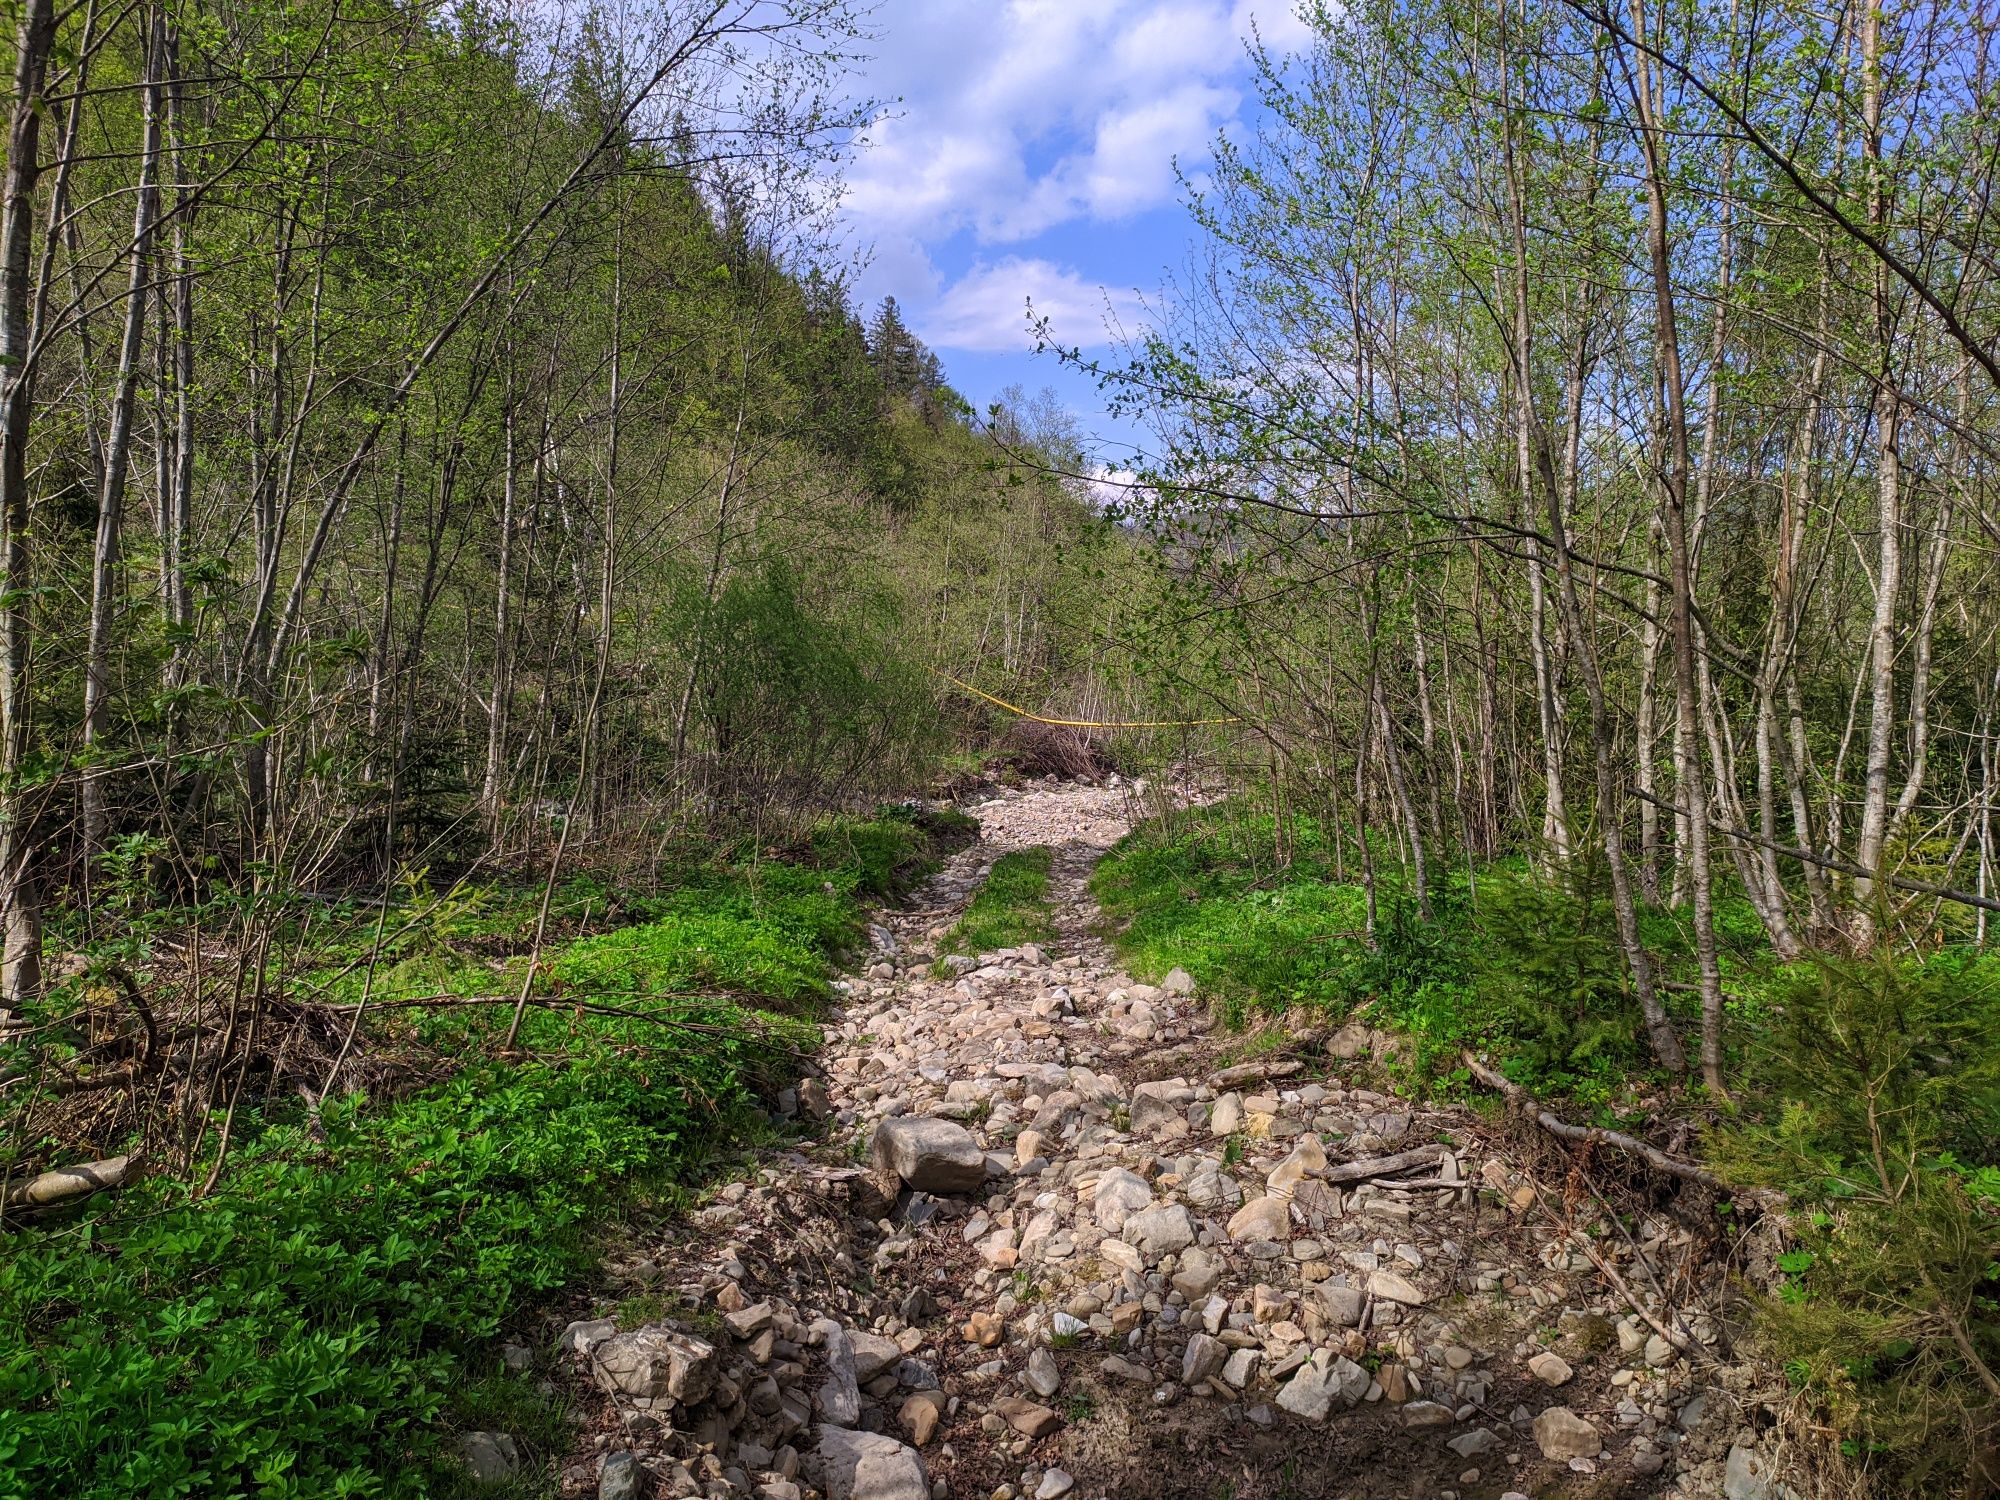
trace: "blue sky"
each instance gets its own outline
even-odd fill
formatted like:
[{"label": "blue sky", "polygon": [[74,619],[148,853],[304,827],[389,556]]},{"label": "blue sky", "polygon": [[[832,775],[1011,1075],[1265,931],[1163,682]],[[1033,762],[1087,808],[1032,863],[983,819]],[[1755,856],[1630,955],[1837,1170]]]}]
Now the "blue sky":
[{"label": "blue sky", "polygon": [[952,383],[980,409],[1007,384],[1054,387],[1081,416],[1086,431],[1115,442],[1132,436],[1109,421],[1091,384],[1034,355],[1024,307],[1031,297],[1059,340],[1102,355],[1112,347],[1117,326],[1138,327],[1165,278],[1184,263],[1191,234],[1174,168],[1199,178],[1217,130],[1241,127],[1256,106],[1244,41],[1254,27],[1274,52],[1296,48],[1307,36],[1289,0],[889,0],[874,15],[879,33],[857,87],[894,104],[848,172],[842,219],[856,246],[871,252],[856,289],[867,309],[893,293],[916,332],[940,354]]}]

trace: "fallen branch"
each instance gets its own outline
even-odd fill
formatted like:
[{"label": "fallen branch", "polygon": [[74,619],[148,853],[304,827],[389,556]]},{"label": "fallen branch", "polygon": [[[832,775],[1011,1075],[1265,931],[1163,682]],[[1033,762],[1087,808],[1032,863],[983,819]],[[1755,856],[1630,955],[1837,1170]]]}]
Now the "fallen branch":
[{"label": "fallen branch", "polygon": [[1253,1061],[1226,1068],[1214,1074],[1210,1080],[1211,1085],[1219,1090],[1225,1090],[1240,1084],[1285,1077],[1298,1073],[1304,1066],[1299,1060],[1283,1060]]},{"label": "fallen branch", "polygon": [[1445,1150],[1442,1145],[1433,1144],[1389,1156],[1333,1165],[1313,1175],[1330,1184],[1352,1183],[1373,1178],[1391,1176],[1397,1173],[1436,1164]]},{"label": "fallen branch", "polygon": [[136,1162],[136,1157],[126,1155],[110,1159],[46,1171],[7,1191],[3,1205],[8,1208],[46,1208],[74,1201],[99,1191],[119,1187],[127,1180]]},{"label": "fallen branch", "polygon": [[1636,1156],[1663,1173],[1725,1191],[1730,1189],[1720,1178],[1698,1165],[1675,1158],[1627,1134],[1598,1127],[1583,1126],[1564,1121],[1543,1107],[1527,1090],[1467,1053],[1463,1054],[1463,1061],[1475,1079],[1502,1094],[1519,1113],[1559,1139],[1579,1143],[1608,1145]]}]

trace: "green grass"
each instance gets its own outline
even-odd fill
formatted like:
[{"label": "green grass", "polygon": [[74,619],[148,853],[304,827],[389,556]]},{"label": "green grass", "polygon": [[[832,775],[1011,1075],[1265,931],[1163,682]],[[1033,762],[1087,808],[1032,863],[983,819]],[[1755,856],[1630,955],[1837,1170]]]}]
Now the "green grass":
[{"label": "green grass", "polygon": [[[492,1343],[553,1292],[589,1274],[607,1230],[629,1212],[679,1197],[717,1147],[753,1126],[752,1101],[793,1076],[839,954],[859,940],[863,898],[908,884],[928,865],[932,831],[908,814],[828,825],[784,862],[766,858],[687,871],[674,889],[642,895],[566,888],[564,911],[615,910],[632,925],[553,945],[536,986],[558,1006],[528,1011],[520,1060],[493,1057],[507,1006],[386,1012],[377,1044],[397,1046],[440,1081],[401,1097],[329,1099],[314,1130],[293,1101],[276,1096],[247,1112],[220,1189],[193,1203],[184,1184],[156,1177],[65,1220],[0,1235],[0,1500],[45,1496],[433,1496],[462,1491],[452,1434],[480,1426],[513,1431],[532,1459],[518,1493],[542,1492],[568,1431],[527,1377],[498,1373]],[[400,931],[372,993],[382,1001],[414,994],[511,994],[527,958],[518,952],[482,958],[478,945],[520,928],[522,893],[456,892],[411,932]],[[357,995],[362,977],[338,968],[372,938],[372,915],[344,932],[328,927],[327,965],[301,983],[337,1000]],[[618,1006],[626,1016],[574,1012],[572,1000]],[[439,897],[413,891],[406,910],[438,907]]]},{"label": "green grass", "polygon": [[[1116,943],[1133,972],[1154,979],[1176,964],[1187,969],[1235,1025],[1302,1005],[1338,1018],[1361,1012],[1373,1024],[1404,1034],[1413,1045],[1403,1063],[1420,1082],[1451,1082],[1464,1048],[1488,1048],[1525,1085],[1597,1108],[1608,1107],[1630,1078],[1647,1073],[1643,1034],[1599,873],[1584,861],[1566,882],[1549,883],[1515,860],[1481,872],[1474,888],[1458,870],[1432,887],[1430,917],[1423,917],[1401,878],[1392,846],[1377,849],[1378,912],[1371,944],[1363,888],[1342,873],[1329,837],[1312,817],[1294,816],[1286,828],[1289,862],[1275,860],[1276,831],[1271,814],[1232,800],[1136,829],[1098,866],[1092,889],[1119,927]],[[1731,988],[1754,1009],[1771,964],[1757,932],[1743,923],[1741,897],[1720,899]],[[1691,945],[1681,913],[1653,909],[1642,914],[1643,937],[1671,979],[1693,978]],[[1350,847],[1344,873],[1353,874],[1359,859]]]},{"label": "green grass", "polygon": [[1047,893],[1052,857],[1051,849],[1039,846],[1011,852],[999,858],[961,917],[942,940],[943,952],[976,954],[1051,940],[1055,934]]}]

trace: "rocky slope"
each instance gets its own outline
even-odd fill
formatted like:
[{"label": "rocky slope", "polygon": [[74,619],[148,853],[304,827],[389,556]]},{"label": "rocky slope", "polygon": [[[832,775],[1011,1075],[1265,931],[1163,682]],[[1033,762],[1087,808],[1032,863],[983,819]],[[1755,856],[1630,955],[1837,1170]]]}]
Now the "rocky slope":
[{"label": "rocky slope", "polygon": [[[1666,1213],[1598,1242],[1566,1229],[1564,1185],[1534,1182],[1468,1111],[1420,1107],[1353,1083],[1385,1040],[1350,1026],[1305,1060],[1232,1060],[1184,974],[1148,987],[1119,972],[1085,888],[1090,865],[1126,828],[1126,790],[1069,784],[994,795],[972,807],[983,833],[900,912],[886,913],[798,1108],[823,1124],[823,1148],[772,1153],[753,1175],[724,1187],[670,1238],[639,1248],[617,1274],[652,1293],[663,1318],[623,1329],[610,1317],[572,1323],[560,1354],[600,1421],[594,1450],[565,1473],[569,1493],[847,1500],[1058,1500],[1064,1496],[1237,1497],[1769,1496],[1749,1370],[1722,1363],[1715,1327],[1675,1312],[1650,1287],[1690,1240]],[[1046,949],[939,956],[935,943],[997,855],[1028,845],[1052,846],[1060,937]],[[1618,1268],[1648,1318],[1604,1279]]]}]

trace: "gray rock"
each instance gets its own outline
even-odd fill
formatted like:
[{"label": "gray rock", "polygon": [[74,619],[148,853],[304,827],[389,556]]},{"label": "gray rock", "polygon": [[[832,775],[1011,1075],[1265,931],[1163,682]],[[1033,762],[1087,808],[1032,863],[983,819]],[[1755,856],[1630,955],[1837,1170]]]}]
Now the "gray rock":
[{"label": "gray rock", "polygon": [[1053,1396],[1060,1389],[1061,1378],[1059,1369],[1049,1349],[1038,1347],[1030,1354],[1025,1371],[1024,1381],[1028,1388],[1045,1399]]},{"label": "gray rock", "polygon": [[1058,1467],[1053,1467],[1046,1471],[1034,1494],[1036,1500],[1060,1500],[1074,1489],[1075,1481],[1068,1472]]},{"label": "gray rock", "polygon": [[1556,1406],[1543,1411],[1533,1422],[1533,1433],[1537,1444],[1544,1457],[1559,1462],[1574,1458],[1595,1458],[1602,1450],[1602,1437],[1591,1423],[1564,1406]]},{"label": "gray rock", "polygon": [[570,1322],[557,1342],[557,1352],[587,1355],[599,1344],[617,1335],[619,1326],[614,1318]]},{"label": "gray rock", "polygon": [[715,1348],[706,1342],[661,1325],[652,1325],[605,1340],[593,1348],[591,1356],[598,1384],[609,1392],[640,1399],[669,1399],[691,1406],[705,1399],[712,1389],[717,1363]]},{"label": "gray rock", "polygon": [[1205,1333],[1196,1333],[1190,1339],[1184,1351],[1182,1370],[1182,1383],[1191,1388],[1218,1374],[1228,1359],[1231,1351],[1220,1340]]},{"label": "gray rock", "polygon": [[1125,1168],[1113,1167],[1100,1177],[1092,1196],[1093,1211],[1099,1227],[1109,1234],[1119,1233],[1131,1215],[1152,1206],[1154,1199],[1152,1189],[1143,1178]]},{"label": "gray rock", "polygon": [[1325,1421],[1340,1390],[1340,1380],[1330,1365],[1326,1352],[1322,1350],[1300,1368],[1279,1391],[1276,1405],[1311,1422]]},{"label": "gray rock", "polygon": [[598,1500],[638,1500],[643,1473],[636,1458],[631,1452],[618,1451],[606,1455],[601,1466],[597,1490]]},{"label": "gray rock", "polygon": [[857,1381],[865,1384],[896,1365],[903,1359],[902,1347],[894,1340],[877,1334],[849,1329],[846,1335],[847,1343],[851,1352]]},{"label": "gray rock", "polygon": [[1184,969],[1177,966],[1170,971],[1161,982],[1160,989],[1167,994],[1185,996],[1194,994],[1196,990],[1196,983],[1190,974]]},{"label": "gray rock", "polygon": [[1196,1236],[1195,1227],[1186,1209],[1177,1203],[1140,1212],[1127,1218],[1122,1231],[1123,1240],[1137,1248],[1149,1263],[1155,1263],[1168,1254],[1177,1254],[1193,1243]]},{"label": "gray rock", "polygon": [[820,1429],[816,1457],[820,1471],[820,1487],[829,1500],[931,1500],[930,1484],[921,1458],[916,1450],[890,1437],[825,1425]]},{"label": "gray rock", "polygon": [[1331,1321],[1338,1326],[1350,1328],[1359,1326],[1365,1302],[1365,1296],[1361,1289],[1336,1285],[1329,1281],[1319,1283],[1315,1293]]},{"label": "gray rock", "polygon": [[1449,1440],[1447,1446],[1462,1458],[1470,1459],[1498,1449],[1501,1440],[1487,1428],[1479,1427]]},{"label": "gray rock", "polygon": [[1766,1474],[1766,1465],[1753,1449],[1739,1444],[1731,1447],[1725,1465],[1723,1491],[1726,1500],[1768,1500],[1772,1493],[1772,1486]]},{"label": "gray rock", "polygon": [[913,1189],[932,1194],[957,1194],[977,1191],[984,1183],[987,1166],[984,1152],[967,1129],[949,1121],[919,1115],[884,1119],[877,1127],[871,1144],[871,1158],[876,1170],[886,1178],[893,1177]]},{"label": "gray rock", "polygon": [[483,1484],[500,1484],[510,1479],[520,1465],[519,1448],[510,1434],[485,1431],[473,1431],[460,1434],[458,1440],[459,1451],[467,1471],[476,1482]]},{"label": "gray rock", "polygon": [[828,1376],[816,1392],[815,1403],[823,1418],[829,1423],[839,1427],[850,1427],[859,1421],[861,1406],[855,1357],[844,1329],[831,1319],[818,1319],[812,1326],[812,1333],[824,1346]]},{"label": "gray rock", "polygon": [[1130,1130],[1136,1134],[1149,1134],[1164,1126],[1185,1119],[1185,1106],[1192,1100],[1193,1092],[1187,1085],[1176,1082],[1149,1082],[1136,1085],[1133,1090],[1130,1108]]}]

